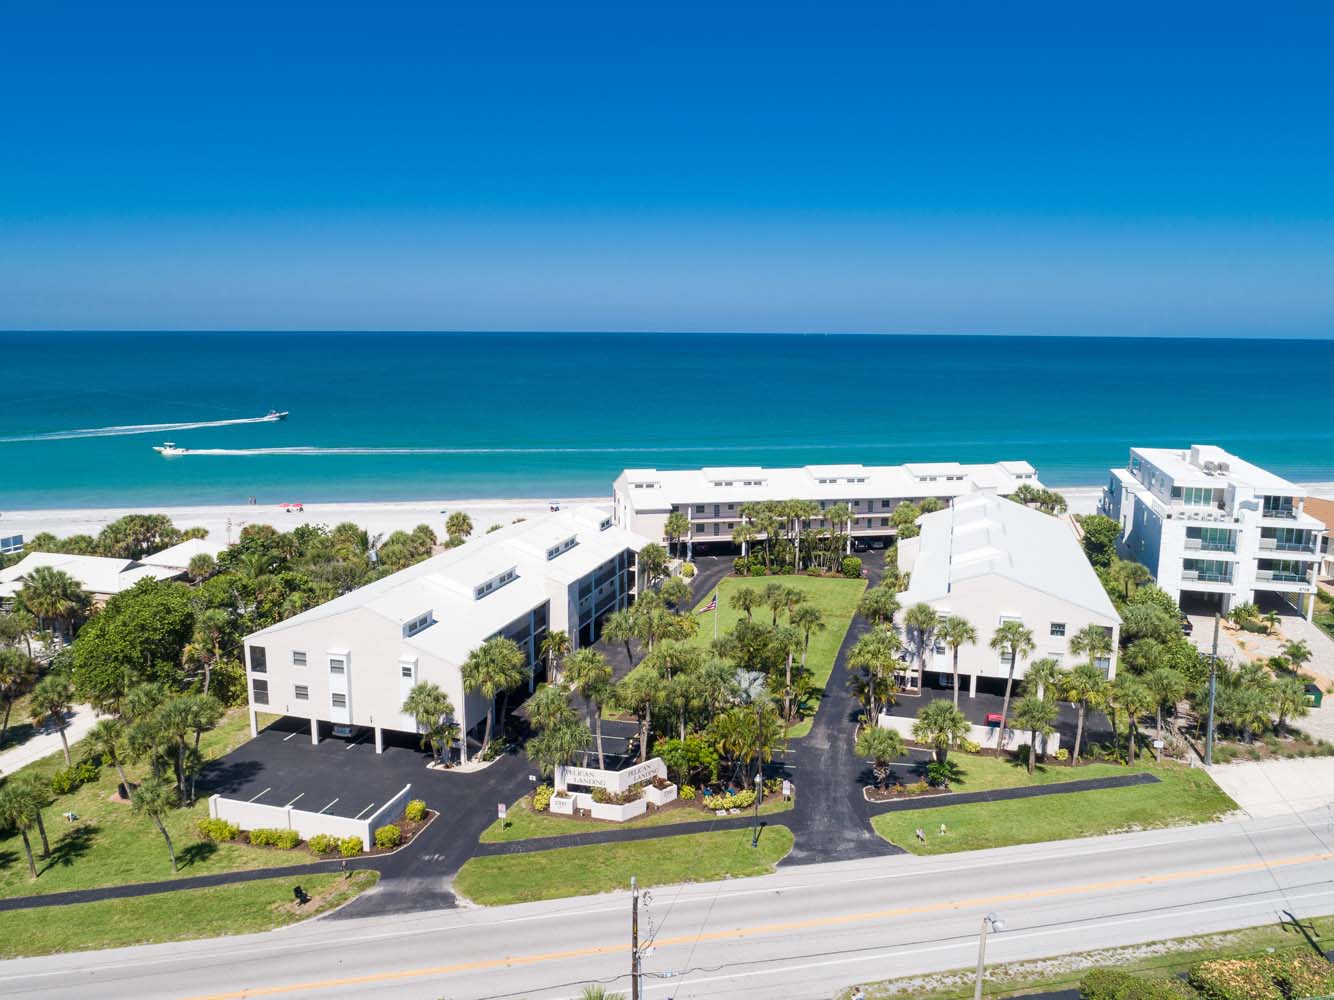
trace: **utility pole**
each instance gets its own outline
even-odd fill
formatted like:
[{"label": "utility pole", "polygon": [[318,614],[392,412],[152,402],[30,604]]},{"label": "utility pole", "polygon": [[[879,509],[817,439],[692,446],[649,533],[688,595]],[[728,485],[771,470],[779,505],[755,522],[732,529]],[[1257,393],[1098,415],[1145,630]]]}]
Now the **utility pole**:
[{"label": "utility pole", "polygon": [[1208,690],[1208,712],[1205,757],[1205,766],[1213,766],[1213,751],[1215,739],[1215,714],[1216,678],[1221,620],[1220,612],[1216,612],[1215,617]]},{"label": "utility pole", "polygon": [[640,958],[638,930],[639,894],[636,877],[632,875],[631,882],[632,899],[631,952],[631,1000],[641,1000],[640,987]]}]

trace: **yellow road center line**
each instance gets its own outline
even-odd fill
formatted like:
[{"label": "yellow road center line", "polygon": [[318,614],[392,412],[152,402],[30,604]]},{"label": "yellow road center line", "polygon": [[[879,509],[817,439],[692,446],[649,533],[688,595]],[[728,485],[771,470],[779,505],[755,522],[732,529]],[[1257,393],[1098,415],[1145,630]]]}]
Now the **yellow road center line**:
[{"label": "yellow road center line", "polygon": [[[1334,860],[1334,852],[1209,868],[1010,893],[847,914],[765,924],[655,940],[655,948],[692,944],[698,941],[716,941],[876,921],[881,919],[972,908],[987,908],[1001,904],[1068,896],[1088,895],[1113,890]],[[549,962],[629,952],[629,943],[623,943],[406,970],[242,990],[189,998],[189,1000],[234,1000],[397,981],[465,972],[528,966]]]}]

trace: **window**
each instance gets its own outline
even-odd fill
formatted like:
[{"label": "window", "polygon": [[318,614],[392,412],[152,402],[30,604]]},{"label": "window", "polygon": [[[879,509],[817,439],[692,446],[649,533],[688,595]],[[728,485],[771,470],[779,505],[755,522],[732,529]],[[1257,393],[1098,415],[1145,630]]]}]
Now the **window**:
[{"label": "window", "polygon": [[309,689],[307,685],[294,685],[294,700],[307,701],[309,698]]},{"label": "window", "polygon": [[880,527],[888,527],[890,524],[890,519],[886,518],[880,518]]},{"label": "window", "polygon": [[329,660],[329,669],[331,674],[338,675],[345,675],[345,660],[340,657],[331,657]]},{"label": "window", "polygon": [[427,611],[403,625],[403,636],[408,637],[412,636],[422,631],[433,623],[431,611]]},{"label": "window", "polygon": [[892,505],[892,501],[889,499],[881,499],[880,503],[882,509],[890,509]]},{"label": "window", "polygon": [[307,664],[307,654],[303,651],[292,651],[291,657],[292,659],[292,665],[295,667],[305,667]]},{"label": "window", "polygon": [[1052,622],[1050,626],[1050,635],[1053,637],[1064,637],[1066,633],[1066,627],[1065,623],[1059,622]]},{"label": "window", "polygon": [[400,664],[401,676],[404,678],[411,679],[414,673],[414,669],[412,665],[408,664]]},{"label": "window", "polygon": [[269,703],[268,694],[268,684],[266,679],[256,678],[252,678],[252,700],[254,704],[259,704],[266,705]]},{"label": "window", "polygon": [[551,560],[572,548],[577,544],[577,536],[571,536],[558,544],[547,549],[546,554],[547,559]]},{"label": "window", "polygon": [[604,531],[610,528],[613,522],[612,518],[609,517],[604,519],[600,523],[600,530]]},{"label": "window", "polygon": [[331,696],[331,705],[335,708],[347,708],[347,696],[343,693],[333,693]]},{"label": "window", "polygon": [[696,505],[695,510],[695,514],[703,514],[705,509],[704,505]]},{"label": "window", "polygon": [[266,657],[265,648],[260,646],[249,646],[250,665],[252,672],[261,673],[266,673]]}]

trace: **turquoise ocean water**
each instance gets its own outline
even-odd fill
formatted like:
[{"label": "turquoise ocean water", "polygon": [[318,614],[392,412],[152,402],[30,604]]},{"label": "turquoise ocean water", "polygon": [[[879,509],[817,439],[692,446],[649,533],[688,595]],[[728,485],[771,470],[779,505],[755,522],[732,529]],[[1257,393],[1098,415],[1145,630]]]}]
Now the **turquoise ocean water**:
[{"label": "turquoise ocean water", "polygon": [[[1100,484],[1132,444],[1178,446],[1210,441],[1299,481],[1334,480],[1334,421],[1321,412],[1311,389],[1334,373],[1334,341],[1176,340],[989,337],[898,337],[819,335],[247,333],[187,334],[9,334],[0,334],[0,509],[157,504],[349,500],[604,495],[621,467],[1028,459],[1050,485]],[[164,440],[219,453],[165,460],[150,449]],[[292,411],[284,423],[223,423],[263,414],[272,408]],[[145,434],[122,433],[126,425],[150,425]]]}]

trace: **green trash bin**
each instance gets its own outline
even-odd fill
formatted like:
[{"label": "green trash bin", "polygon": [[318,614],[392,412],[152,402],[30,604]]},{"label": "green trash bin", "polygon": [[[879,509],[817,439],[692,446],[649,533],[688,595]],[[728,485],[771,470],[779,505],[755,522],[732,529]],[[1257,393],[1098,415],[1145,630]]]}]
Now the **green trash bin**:
[{"label": "green trash bin", "polygon": [[1323,699],[1323,693],[1320,687],[1314,683],[1306,683],[1305,690],[1306,702],[1308,706],[1315,708],[1321,707]]}]

